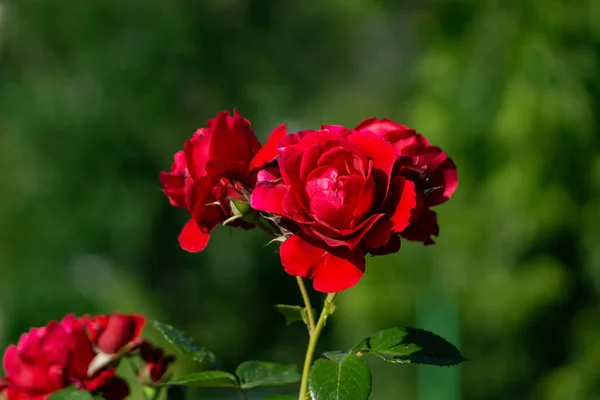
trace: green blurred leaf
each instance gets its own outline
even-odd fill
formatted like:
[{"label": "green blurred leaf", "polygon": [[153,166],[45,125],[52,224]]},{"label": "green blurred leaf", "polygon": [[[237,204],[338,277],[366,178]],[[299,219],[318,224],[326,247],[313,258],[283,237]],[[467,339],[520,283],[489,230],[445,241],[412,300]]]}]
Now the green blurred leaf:
[{"label": "green blurred leaf", "polygon": [[263,400],[296,400],[296,397],[288,395],[274,395],[266,398]]},{"label": "green blurred leaf", "polygon": [[74,387],[70,387],[65,389],[58,391],[54,393],[50,396],[49,400],[93,400],[93,397],[90,392],[84,390],[80,390]]},{"label": "green blurred leaf", "polygon": [[412,363],[445,366],[455,365],[467,360],[454,345],[443,338],[431,332],[416,328],[408,328],[396,327],[382,331],[363,340],[351,349],[351,353],[355,354],[362,353],[371,353],[389,362],[396,363]]},{"label": "green blurred leaf", "polygon": [[173,378],[162,385],[174,385],[196,387],[237,387],[238,383],[237,378],[233,375],[224,371],[204,371],[200,372],[195,372]]},{"label": "green blurred leaf", "polygon": [[175,346],[182,354],[200,363],[209,364],[214,367],[219,368],[220,364],[214,354],[198,344],[187,334],[173,327],[173,326],[156,321],[152,322],[156,329],[165,337],[165,339]]},{"label": "green blurred leaf", "polygon": [[[308,318],[306,308],[299,306],[293,305],[289,305],[277,304],[275,306],[276,310],[280,312],[285,317],[286,321],[286,325],[289,325],[293,323],[301,321],[308,326]],[[313,308],[313,314],[316,312]]]},{"label": "green blurred leaf", "polygon": [[256,361],[246,361],[237,366],[236,373],[240,380],[242,388],[247,389],[259,386],[270,386],[288,384],[298,382],[300,378],[295,365],[289,365],[270,362]]},{"label": "green blurred leaf", "polygon": [[368,399],[371,391],[372,383],[370,370],[361,358],[355,355],[348,355],[337,361],[322,359],[317,360],[310,370],[308,381],[310,395],[313,400],[361,400]]}]

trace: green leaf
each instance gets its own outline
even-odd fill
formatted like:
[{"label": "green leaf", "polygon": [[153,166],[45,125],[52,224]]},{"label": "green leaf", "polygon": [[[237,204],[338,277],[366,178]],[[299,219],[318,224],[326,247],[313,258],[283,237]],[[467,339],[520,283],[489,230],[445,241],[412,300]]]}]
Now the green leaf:
[{"label": "green leaf", "polygon": [[372,383],[370,370],[361,358],[355,355],[347,355],[339,361],[335,361],[323,359],[317,360],[309,372],[308,383],[310,395],[313,400],[363,400],[368,399],[371,392]]},{"label": "green leaf", "polygon": [[214,370],[216,371],[204,371],[191,373],[173,378],[162,384],[165,385],[174,385],[194,387],[238,387],[238,381],[235,376],[227,372]]},{"label": "green leaf", "polygon": [[90,392],[84,390],[80,390],[74,387],[70,387],[65,389],[58,391],[54,393],[50,396],[49,400],[93,400],[93,397]]},{"label": "green leaf", "polygon": [[297,398],[293,396],[287,395],[274,395],[266,398],[263,400],[296,400]]},{"label": "green leaf", "polygon": [[[293,305],[287,305],[279,304],[275,306],[276,310],[280,312],[285,317],[286,321],[286,326],[299,321],[303,321],[308,326],[308,317],[306,309],[302,307]],[[313,308],[313,316],[315,312]]]},{"label": "green leaf", "polygon": [[381,358],[386,361],[394,363],[412,363],[445,366],[455,365],[467,360],[454,345],[434,333],[420,329],[414,328],[405,328],[397,327],[382,331],[365,339],[351,349],[352,354],[364,353],[362,354],[371,353]]},{"label": "green leaf", "polygon": [[325,357],[333,361],[339,361],[346,356],[350,354],[355,354],[350,350],[340,350],[338,351],[332,351],[324,353],[323,354]]},{"label": "green leaf", "polygon": [[298,382],[300,378],[295,365],[289,365],[270,362],[256,361],[245,361],[238,366],[235,373],[239,377],[242,388],[247,389],[259,386],[270,386],[288,384]]},{"label": "green leaf", "polygon": [[156,329],[165,337],[165,339],[175,346],[182,354],[200,363],[209,364],[214,367],[219,368],[220,364],[213,353],[198,344],[187,334],[173,327],[173,326],[156,321],[152,322]]}]

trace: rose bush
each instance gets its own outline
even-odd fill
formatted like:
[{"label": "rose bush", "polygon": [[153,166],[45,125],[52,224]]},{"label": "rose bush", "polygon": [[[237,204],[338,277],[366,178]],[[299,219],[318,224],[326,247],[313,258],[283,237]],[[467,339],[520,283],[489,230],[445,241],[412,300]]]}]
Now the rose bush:
[{"label": "rose bush", "polygon": [[[233,117],[226,111],[222,111],[215,118],[208,121],[206,128],[199,128],[189,140],[185,142],[184,150],[176,153],[170,172],[161,172],[159,178],[163,186],[163,191],[173,206],[186,208],[191,216],[179,235],[179,241],[182,249],[192,252],[203,251],[208,242],[211,230],[216,226],[232,217],[231,200],[248,201],[246,193],[251,191],[257,177],[250,169],[250,164],[261,146],[252,129],[250,123],[235,110]],[[231,221],[231,225],[249,228],[253,226],[242,219]]]},{"label": "rose bush", "polygon": [[[114,359],[90,372],[90,367],[99,354],[98,348],[113,351],[120,351],[127,347],[128,352],[120,356],[131,356],[137,347],[138,338],[145,320],[142,316],[115,314],[90,318],[86,316],[79,318],[69,314],[60,322],[52,321],[44,327],[33,328],[27,333],[23,334],[16,345],[11,345],[6,350],[2,361],[6,376],[0,380],[0,393],[8,400],[33,399],[46,399],[53,393],[61,389],[71,386],[101,395],[108,400],[117,400],[125,398],[129,393],[129,386],[125,381],[116,375],[118,359]],[[162,365],[163,373],[173,358],[168,358]]]},{"label": "rose bush", "polygon": [[[70,314],[60,322],[52,321],[46,327],[32,329],[6,350],[3,361],[6,377],[0,379],[0,397],[4,400],[46,400],[61,389],[68,388],[56,398],[86,399],[103,397],[108,400],[121,400],[131,392],[128,383],[116,374],[122,358],[139,357],[130,364],[146,399],[163,398],[163,389],[174,386],[234,388],[245,399],[247,390],[262,386],[275,386],[300,382],[299,400],[336,398],[367,400],[371,392],[371,372],[360,356],[371,354],[386,361],[450,366],[467,360],[455,346],[434,333],[411,327],[394,327],[364,338],[350,349],[324,352],[325,358],[313,361],[318,340],[327,320],[334,312],[337,293],[355,285],[364,273],[366,254],[381,255],[398,252],[402,238],[432,244],[439,231],[436,214],[431,208],[448,200],[457,188],[458,181],[456,165],[443,151],[414,130],[390,120],[373,118],[365,120],[352,129],[329,125],[288,135],[284,125],[277,126],[262,148],[248,122],[236,111],[232,116],[224,110],[196,132],[175,155],[171,171],[159,173],[163,191],[172,205],[186,209],[191,217],[179,235],[180,247],[191,252],[203,251],[216,224],[228,224],[245,228],[260,227],[280,243],[280,257],[285,270],[295,276],[304,306],[277,304],[287,323],[301,321],[306,325],[309,338],[301,376],[295,366],[267,361],[248,360],[241,363],[231,372],[222,370],[221,363],[213,353],[173,326],[155,321],[152,325],[183,355],[203,366],[202,370],[170,378],[168,369],[175,358],[141,337],[147,319],[137,314],[113,314],[78,318]],[[316,291],[327,292],[318,320],[302,277],[313,279]],[[341,392],[339,387],[351,387],[351,392]],[[171,392],[182,396],[178,388]]]},{"label": "rose bush", "polygon": [[262,156],[266,160],[278,158],[278,170],[266,169],[259,171],[257,184],[251,198],[251,204],[254,209],[282,217],[280,224],[291,234],[281,245],[280,251],[283,267],[289,274],[313,279],[315,290],[332,293],[347,289],[356,284],[364,272],[366,254],[381,255],[396,252],[400,247],[400,236],[429,243],[430,236],[438,233],[435,214],[428,208],[447,200],[457,187],[456,166],[439,148],[431,146],[423,136],[404,126],[388,120],[369,119],[362,122],[354,129],[337,126],[323,126],[317,131],[305,131],[288,135],[274,134],[264,147],[273,153]]}]

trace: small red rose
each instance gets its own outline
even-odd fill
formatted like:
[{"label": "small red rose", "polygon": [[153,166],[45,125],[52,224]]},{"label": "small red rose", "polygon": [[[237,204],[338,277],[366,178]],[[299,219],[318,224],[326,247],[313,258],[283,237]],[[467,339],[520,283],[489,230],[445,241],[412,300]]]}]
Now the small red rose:
[{"label": "small red rose", "polygon": [[115,376],[116,368],[102,369],[88,377],[88,366],[96,355],[83,322],[72,315],[68,315],[60,322],[52,321],[47,326],[39,328],[33,328],[27,333],[22,335],[17,345],[12,345],[8,347],[4,355],[3,364],[6,376],[0,387],[7,400],[30,399],[46,399],[54,392],[72,385],[82,389],[97,393],[104,393],[106,400],[119,400],[128,396],[129,390],[126,383]]},{"label": "small red rose", "polygon": [[[170,172],[161,172],[159,176],[165,194],[173,206],[187,208],[191,218],[184,226],[179,237],[180,244],[183,249],[192,252],[202,251],[206,246],[213,228],[233,217],[231,201],[248,201],[247,195],[254,185],[257,176],[251,170],[250,165],[261,146],[253,131],[249,122],[236,111],[232,117],[226,110],[207,122],[207,127],[198,129],[191,138],[185,143],[184,150],[176,153]],[[253,226],[240,218],[231,222],[231,225],[246,228]],[[255,164],[262,164],[255,160]]]}]

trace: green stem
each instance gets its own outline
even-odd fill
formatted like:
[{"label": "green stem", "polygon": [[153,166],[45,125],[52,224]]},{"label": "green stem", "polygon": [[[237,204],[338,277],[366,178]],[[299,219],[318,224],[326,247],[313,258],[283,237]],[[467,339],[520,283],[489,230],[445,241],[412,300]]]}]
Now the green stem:
[{"label": "green stem", "polygon": [[308,322],[309,336],[313,336],[315,329],[315,321],[313,311],[308,293],[304,284],[302,277],[296,276],[297,283],[299,288],[305,305],[307,316]]},{"label": "green stem", "polygon": [[305,400],[309,398],[308,391],[308,377],[310,369],[312,365],[314,354],[318,340],[326,322],[327,317],[333,312],[332,308],[333,302],[337,294],[338,293],[330,293],[326,297],[322,311],[310,338],[308,344],[304,363],[299,396],[297,400]]},{"label": "green stem", "polygon": [[[158,388],[148,385],[142,384],[142,393],[145,400],[155,400],[158,396],[158,392],[159,392]],[[125,358],[125,362],[130,368],[134,377],[138,377],[138,371],[132,359],[127,357]]]},{"label": "green stem", "polygon": [[243,400],[248,400],[248,398],[244,390],[240,387],[237,388]]}]

